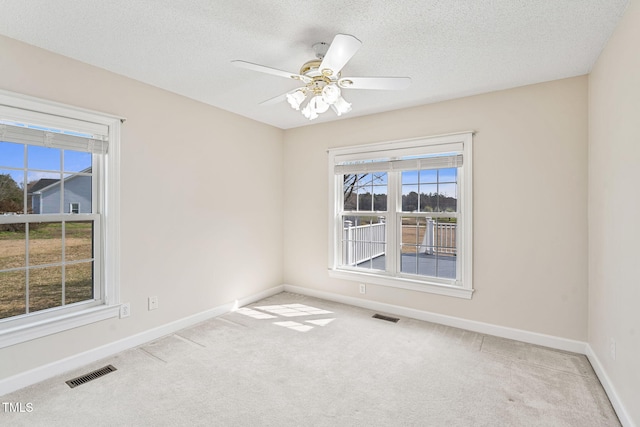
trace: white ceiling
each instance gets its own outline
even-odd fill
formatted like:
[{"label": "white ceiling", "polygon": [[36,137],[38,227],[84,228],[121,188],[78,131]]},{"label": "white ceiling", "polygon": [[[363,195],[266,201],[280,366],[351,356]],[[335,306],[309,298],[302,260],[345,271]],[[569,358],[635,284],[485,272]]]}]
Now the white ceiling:
[{"label": "white ceiling", "polygon": [[298,86],[295,81],[234,67],[229,61],[239,59],[297,73],[304,62],[314,58],[313,44],[320,41],[330,42],[337,33],[352,34],[364,43],[361,48],[343,70],[342,76],[410,76],[414,82],[406,91],[345,90],[343,96],[354,105],[345,118],[386,111],[496,90],[580,75],[588,73],[625,10],[628,0],[326,0],[322,1],[290,0],[0,0],[0,34],[13,38],[284,129],[338,119],[330,109],[311,123],[285,102],[268,107],[257,104]]}]

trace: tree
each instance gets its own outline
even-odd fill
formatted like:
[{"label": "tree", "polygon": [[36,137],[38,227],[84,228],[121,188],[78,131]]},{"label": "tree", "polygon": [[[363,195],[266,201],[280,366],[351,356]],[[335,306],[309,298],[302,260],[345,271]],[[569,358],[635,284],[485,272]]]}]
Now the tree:
[{"label": "tree", "polygon": [[8,213],[21,212],[23,209],[23,191],[13,178],[8,174],[0,174],[0,213]]}]

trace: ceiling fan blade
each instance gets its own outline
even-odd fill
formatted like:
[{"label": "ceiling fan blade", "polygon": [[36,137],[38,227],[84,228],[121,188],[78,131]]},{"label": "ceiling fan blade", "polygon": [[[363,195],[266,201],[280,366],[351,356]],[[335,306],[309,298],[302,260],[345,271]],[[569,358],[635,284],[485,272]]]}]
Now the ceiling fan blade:
[{"label": "ceiling fan blade", "polygon": [[259,105],[266,106],[270,106],[281,102],[285,100],[288,93],[289,92],[282,94],[259,103]]},{"label": "ceiling fan blade", "polygon": [[310,82],[312,79],[306,76],[300,75],[277,69],[269,67],[240,60],[232,60],[232,64],[238,67],[274,75],[292,79],[302,81],[306,83]]},{"label": "ceiling fan blade", "polygon": [[338,84],[341,88],[354,89],[393,90],[402,90],[408,88],[411,83],[411,78],[407,77],[346,77],[338,80]]},{"label": "ceiling fan blade", "polygon": [[319,67],[319,71],[324,73],[324,70],[331,70],[331,74],[324,74],[327,75],[337,75],[342,69],[348,61],[352,58],[362,45],[362,42],[352,35],[341,34],[337,34],[330,45]]}]

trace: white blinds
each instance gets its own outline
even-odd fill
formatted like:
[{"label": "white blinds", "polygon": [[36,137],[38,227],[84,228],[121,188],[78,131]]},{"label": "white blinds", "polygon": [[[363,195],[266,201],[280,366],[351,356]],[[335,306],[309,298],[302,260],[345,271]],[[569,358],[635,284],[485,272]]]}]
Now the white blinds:
[{"label": "white blinds", "polygon": [[463,163],[463,158],[462,154],[455,153],[453,154],[410,159],[396,160],[372,161],[359,163],[357,162],[335,165],[334,170],[336,174],[352,174],[359,173],[382,172],[412,170],[437,169],[461,167]]},{"label": "white blinds", "polygon": [[44,130],[12,125],[0,122],[0,141],[19,143],[72,150],[100,154],[105,154],[108,149],[108,142],[106,136],[94,136],[88,137],[72,135]]}]

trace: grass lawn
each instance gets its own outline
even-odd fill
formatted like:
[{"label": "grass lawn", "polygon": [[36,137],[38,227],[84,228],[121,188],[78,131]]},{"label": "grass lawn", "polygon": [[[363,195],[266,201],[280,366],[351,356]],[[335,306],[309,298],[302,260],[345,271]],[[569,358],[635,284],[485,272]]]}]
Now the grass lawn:
[{"label": "grass lawn", "polygon": [[[62,222],[38,224],[30,229],[28,235],[28,268],[27,264],[27,244],[25,231],[0,232],[0,319],[26,313],[28,300],[29,312],[37,311],[62,305],[64,296],[64,304],[69,304],[93,298],[92,222],[66,222],[64,228],[65,235],[63,251]],[[87,260],[76,264],[67,264],[63,266],[63,262]],[[10,271],[1,270],[17,269]]]}]

